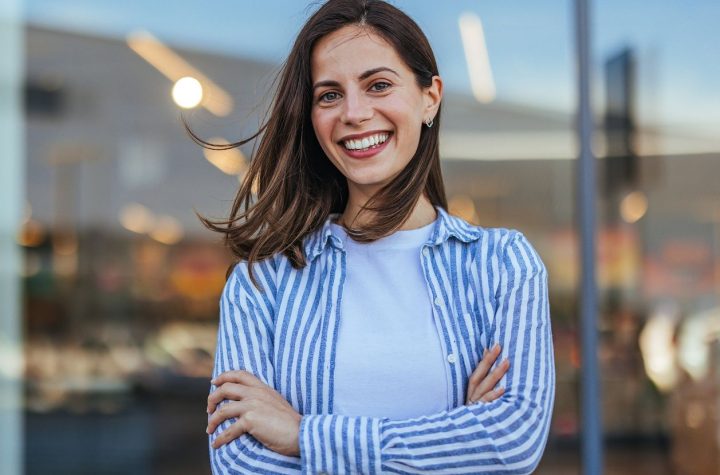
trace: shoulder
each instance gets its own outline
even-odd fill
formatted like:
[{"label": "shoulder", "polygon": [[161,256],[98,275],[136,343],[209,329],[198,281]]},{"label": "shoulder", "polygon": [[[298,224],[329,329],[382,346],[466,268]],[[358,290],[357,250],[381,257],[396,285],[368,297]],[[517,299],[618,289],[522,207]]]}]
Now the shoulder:
[{"label": "shoulder", "polygon": [[492,269],[499,270],[503,267],[518,266],[535,268],[539,271],[545,272],[545,268],[540,255],[523,232],[517,229],[501,227],[488,227],[471,224],[459,217],[447,214],[445,218],[449,229],[456,230],[450,233],[471,247],[474,258],[480,262],[488,265]]},{"label": "shoulder", "polygon": [[260,261],[256,261],[251,265],[244,259],[236,262],[227,278],[225,285],[224,293],[230,292],[236,296],[243,296],[252,298],[256,298],[268,292],[275,293],[276,272],[278,264],[282,259],[288,260],[283,254],[277,253],[271,257]]},{"label": "shoulder", "polygon": [[497,249],[497,258],[499,262],[499,269],[501,273],[524,276],[537,275],[545,276],[547,272],[545,265],[539,253],[523,232],[515,229],[502,229],[503,245]]},{"label": "shoulder", "polygon": [[[238,285],[250,295],[269,288],[274,293],[276,289],[276,283],[281,275],[293,268],[292,259],[282,252],[277,252],[271,256],[262,260],[254,261],[250,266],[247,260],[240,260],[235,263],[225,285],[233,284]],[[323,253],[328,246],[337,244],[332,240],[337,238],[331,233],[331,220],[334,215],[329,215],[321,225],[304,236],[301,241],[300,251],[304,254],[306,261],[306,267],[311,266],[315,257]],[[260,285],[260,290],[255,287],[253,279]]]}]

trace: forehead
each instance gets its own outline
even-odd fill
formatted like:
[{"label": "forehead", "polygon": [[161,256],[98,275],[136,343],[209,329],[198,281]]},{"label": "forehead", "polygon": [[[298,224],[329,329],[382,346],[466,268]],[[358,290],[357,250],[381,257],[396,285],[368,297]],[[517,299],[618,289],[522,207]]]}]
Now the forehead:
[{"label": "forehead", "polygon": [[328,76],[348,75],[355,77],[360,73],[374,67],[387,66],[399,72],[412,73],[390,43],[370,29],[356,26],[347,26],[327,35],[318,41],[312,51],[311,66],[313,80],[324,79]]}]

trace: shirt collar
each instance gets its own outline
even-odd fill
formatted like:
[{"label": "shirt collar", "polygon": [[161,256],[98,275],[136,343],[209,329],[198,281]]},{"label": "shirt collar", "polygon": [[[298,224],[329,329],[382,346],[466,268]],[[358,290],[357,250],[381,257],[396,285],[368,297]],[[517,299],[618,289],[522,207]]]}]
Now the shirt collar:
[{"label": "shirt collar", "polygon": [[[438,245],[443,243],[453,237],[463,242],[468,243],[476,240],[480,238],[482,233],[482,228],[470,224],[458,217],[450,215],[446,210],[439,206],[435,206],[438,216],[435,222],[435,225],[426,245]],[[333,234],[331,224],[331,220],[337,216],[337,213],[332,213],[318,230],[310,234],[306,239],[304,248],[307,259],[311,261],[320,254],[324,252],[325,248],[330,245],[342,250],[343,247],[341,238]]]},{"label": "shirt collar", "polygon": [[427,243],[429,245],[439,245],[453,237],[465,243],[476,241],[482,236],[482,228],[470,224],[458,217],[449,214],[446,210],[439,206],[435,206],[438,216],[434,229]]}]

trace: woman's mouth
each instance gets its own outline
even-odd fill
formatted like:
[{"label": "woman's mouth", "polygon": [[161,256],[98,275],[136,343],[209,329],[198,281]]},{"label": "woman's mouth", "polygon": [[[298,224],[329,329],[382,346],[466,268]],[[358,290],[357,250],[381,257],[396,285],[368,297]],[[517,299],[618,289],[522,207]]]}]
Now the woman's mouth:
[{"label": "woman's mouth", "polygon": [[347,155],[354,158],[367,158],[375,155],[381,151],[386,147],[392,136],[392,133],[384,132],[365,137],[359,140],[348,140],[341,142],[341,145]]}]

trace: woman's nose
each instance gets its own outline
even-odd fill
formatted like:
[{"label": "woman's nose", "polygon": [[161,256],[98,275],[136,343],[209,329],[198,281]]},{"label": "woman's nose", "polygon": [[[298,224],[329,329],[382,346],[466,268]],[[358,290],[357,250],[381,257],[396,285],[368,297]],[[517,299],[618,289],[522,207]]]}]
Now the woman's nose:
[{"label": "woman's nose", "polygon": [[373,117],[373,110],[367,98],[364,98],[361,94],[351,93],[347,93],[344,99],[341,119],[343,123],[351,125],[358,124]]}]

